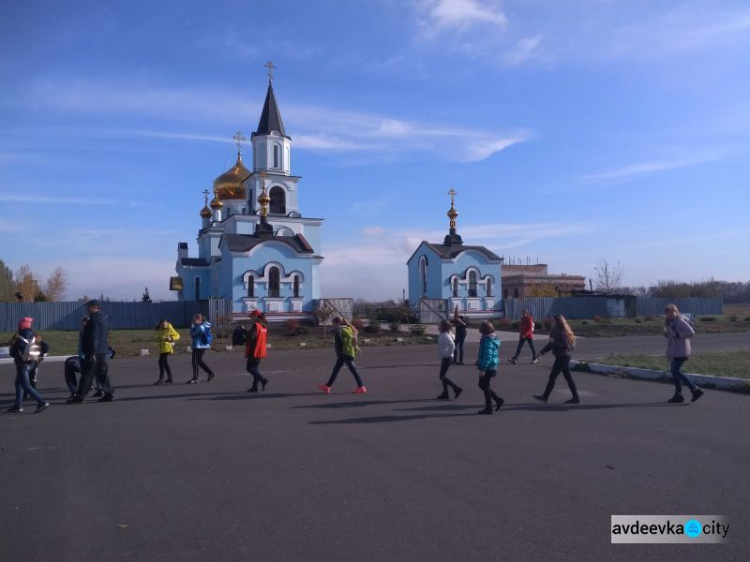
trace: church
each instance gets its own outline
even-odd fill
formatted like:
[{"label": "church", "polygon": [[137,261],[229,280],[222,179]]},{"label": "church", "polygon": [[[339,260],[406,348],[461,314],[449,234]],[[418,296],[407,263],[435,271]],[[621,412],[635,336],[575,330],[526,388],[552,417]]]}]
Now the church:
[{"label": "church", "polygon": [[213,181],[212,192],[204,191],[204,208],[199,212],[200,222],[197,238],[197,256],[190,257],[187,242],[179,242],[175,276],[170,279],[170,289],[177,292],[178,300],[222,299],[231,302],[232,316],[241,317],[257,309],[269,315],[269,320],[301,317],[313,311],[316,299],[320,298],[320,266],[322,261],[320,229],[324,219],[303,217],[298,198],[300,177],[293,175],[291,166],[292,140],[286,133],[273,88],[272,66],[269,62],[268,87],[257,130],[251,134],[252,158],[249,170],[242,158],[242,136],[239,132],[234,137],[238,147],[236,164]]},{"label": "church", "polygon": [[450,189],[451,205],[447,215],[450,220],[448,233],[441,244],[422,241],[407,262],[409,301],[410,307],[426,312],[433,311],[453,311],[457,307],[466,317],[487,318],[500,316],[502,276],[501,271],[503,259],[484,247],[465,245],[456,228],[456,220],[458,213],[455,207],[455,191]]}]

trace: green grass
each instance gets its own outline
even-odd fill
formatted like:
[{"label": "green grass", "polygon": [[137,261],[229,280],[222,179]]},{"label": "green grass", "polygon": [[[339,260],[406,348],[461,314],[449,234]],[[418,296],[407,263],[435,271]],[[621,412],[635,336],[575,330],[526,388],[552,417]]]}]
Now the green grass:
[{"label": "green grass", "polygon": [[[750,354],[746,351],[728,351],[724,352],[703,352],[693,354],[683,367],[683,372],[697,374],[723,376],[750,379]],[[612,365],[669,371],[669,365],[665,356],[655,356],[636,354],[632,355],[616,355],[601,359],[595,359],[590,362]]]},{"label": "green grass", "polygon": [[[331,348],[333,344],[333,336],[329,327],[323,336],[322,328],[309,328],[310,333],[306,335],[291,336],[286,329],[280,326],[272,326],[268,341],[273,350]],[[148,349],[150,355],[158,354],[154,330],[112,330],[109,334],[110,345],[121,356],[139,356],[142,349]],[[428,336],[410,336],[404,333],[394,334],[388,332],[376,334],[359,333],[360,348],[380,346],[390,346],[435,344],[435,338]],[[78,349],[78,331],[63,331],[49,330],[40,332],[50,347],[50,355],[54,356],[75,355]],[[214,332],[214,340],[211,351],[226,352],[225,346],[231,345],[231,337],[228,331],[221,339],[218,332]],[[176,353],[185,353],[191,342],[188,329],[177,329],[181,336],[175,347]],[[5,346],[13,336],[13,332],[0,332],[0,345]],[[232,353],[244,353],[244,346],[233,348]],[[404,342],[397,342],[398,337],[402,338]],[[365,339],[370,340],[366,344]],[[300,346],[304,342],[306,346]]]}]

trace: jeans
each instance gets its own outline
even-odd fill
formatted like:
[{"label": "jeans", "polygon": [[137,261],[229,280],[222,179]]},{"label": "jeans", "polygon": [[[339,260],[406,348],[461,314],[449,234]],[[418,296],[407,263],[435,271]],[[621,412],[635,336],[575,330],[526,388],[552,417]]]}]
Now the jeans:
[{"label": "jeans", "polygon": [[86,358],[81,361],[81,369],[82,371],[77,391],[77,395],[83,398],[87,395],[95,378],[99,386],[105,395],[114,395],[114,389],[109,378],[108,371],[107,354],[96,354],[93,362]]},{"label": "jeans", "polygon": [[497,371],[496,369],[489,369],[484,372],[484,375],[479,377],[479,382],[478,384],[479,388],[483,390],[485,398],[485,405],[487,409],[490,409],[492,404],[492,400],[498,402],[502,399],[491,389],[492,378],[496,377]]},{"label": "jeans", "polygon": [[45,400],[39,394],[34,387],[31,386],[29,378],[29,374],[34,365],[31,363],[16,362],[17,375],[15,381],[15,399],[14,408],[21,408],[24,393],[26,393],[36,401],[39,406],[45,404]]},{"label": "jeans", "polygon": [[354,364],[354,358],[344,355],[338,357],[326,386],[331,387],[334,383],[342,366],[346,364],[348,368],[354,377],[358,387],[363,386],[363,382]]},{"label": "jeans", "polygon": [[521,352],[523,346],[525,342],[528,342],[530,348],[532,352],[532,359],[536,359],[536,353],[534,345],[532,338],[521,337],[519,340],[516,351],[512,359],[517,359]]},{"label": "jeans", "polygon": [[451,357],[443,357],[441,360],[441,365],[439,375],[439,377],[443,387],[443,394],[448,395],[448,387],[452,388],[455,392],[459,387],[446,376],[452,361]]},{"label": "jeans", "polygon": [[463,364],[464,360],[464,344],[466,337],[466,332],[456,333],[455,343],[456,347],[454,352],[453,359],[454,362]]},{"label": "jeans", "polygon": [[193,379],[198,380],[198,371],[199,367],[204,370],[207,374],[212,375],[213,373],[209,366],[203,361],[203,356],[206,350],[207,349],[193,349],[192,353],[192,357]]},{"label": "jeans", "polygon": [[681,368],[688,359],[689,358],[683,357],[681,358],[673,358],[671,364],[671,374],[672,374],[675,387],[675,394],[680,395],[682,394],[682,382],[693,392],[697,389],[696,385],[681,372]]},{"label": "jeans", "polygon": [[246,369],[253,377],[253,388],[257,388],[259,384],[263,384],[267,383],[267,379],[261,374],[259,368],[261,360],[253,357],[249,357],[246,365]]},{"label": "jeans", "polygon": [[556,379],[560,373],[562,373],[575,400],[579,398],[576,386],[572,378],[569,366],[570,360],[570,356],[564,356],[556,358],[549,376],[548,384],[543,394],[544,399],[548,399],[555,385]]},{"label": "jeans", "polygon": [[164,377],[165,371],[167,375],[167,380],[172,381],[172,374],[171,369],[168,363],[170,353],[161,353],[158,362],[160,374],[159,375],[159,380],[162,380]]}]

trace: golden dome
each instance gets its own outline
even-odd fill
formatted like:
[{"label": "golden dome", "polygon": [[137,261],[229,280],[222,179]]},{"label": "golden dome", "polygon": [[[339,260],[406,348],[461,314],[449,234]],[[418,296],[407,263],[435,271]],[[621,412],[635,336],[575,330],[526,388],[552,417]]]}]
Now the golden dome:
[{"label": "golden dome", "polygon": [[215,186],[214,191],[214,197],[211,202],[210,204],[210,208],[215,210],[218,209],[222,209],[224,206],[223,202],[222,202],[217,189]]},{"label": "golden dome", "polygon": [[451,220],[455,220],[459,214],[456,209],[452,206],[448,212],[447,211],[447,215]]},{"label": "golden dome", "polygon": [[244,186],[244,182],[252,173],[243,165],[240,152],[238,152],[236,164],[229,170],[214,180],[214,189],[220,199],[224,200],[231,199],[239,199],[241,200],[246,198],[246,191]]},{"label": "golden dome", "polygon": [[208,206],[209,205],[205,205],[203,209],[201,210],[200,215],[203,218],[210,218],[212,217],[212,213]]}]

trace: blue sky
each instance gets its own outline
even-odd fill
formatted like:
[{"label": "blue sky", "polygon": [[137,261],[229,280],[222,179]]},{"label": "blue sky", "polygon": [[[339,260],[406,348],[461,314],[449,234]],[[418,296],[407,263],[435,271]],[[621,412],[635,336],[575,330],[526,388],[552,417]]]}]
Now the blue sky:
[{"label": "blue sky", "polygon": [[746,1],[476,0],[161,1],[7,1],[0,22],[0,256],[13,270],[26,263],[42,278],[61,264],[69,273],[68,299],[103,293],[112,298],[137,299],[146,285],[155,299],[171,299],[167,279],[174,271],[177,242],[188,241],[193,256],[203,190],[234,162],[233,132],[249,135],[257,126],[267,85],[264,65],[270,58],[277,66],[274,87],[288,134],[293,138],[292,173],[302,176],[300,198],[303,215],[323,218],[323,295],[396,299],[406,285],[406,260],[420,240],[440,241],[448,229],[449,188],[457,189],[458,227],[466,243],[485,245],[500,255],[549,264],[550,271],[592,276],[597,259],[622,264],[625,285],[645,285],[664,279],[750,281],[750,224],[750,5]]}]

